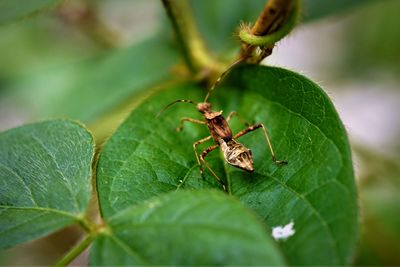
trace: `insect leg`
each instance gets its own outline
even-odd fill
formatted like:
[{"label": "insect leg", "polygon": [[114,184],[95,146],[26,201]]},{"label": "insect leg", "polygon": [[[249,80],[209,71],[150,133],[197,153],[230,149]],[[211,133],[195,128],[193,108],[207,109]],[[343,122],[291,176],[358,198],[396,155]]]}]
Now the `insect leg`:
[{"label": "insect leg", "polygon": [[233,116],[237,116],[238,120],[247,127],[249,126],[249,123],[248,123],[239,115],[237,111],[233,111],[229,113],[226,119],[227,122],[229,122]]},{"label": "insect leg", "polygon": [[219,147],[219,145],[214,145],[209,147],[200,154],[200,160],[206,167],[215,178],[220,184],[225,192],[228,192],[225,184],[215,173],[204,159],[208,154],[209,153]]},{"label": "insect leg", "polygon": [[203,171],[200,161],[199,156],[197,152],[197,148],[196,150],[197,145],[201,144],[211,139],[212,137],[213,136],[209,136],[205,138],[199,140],[194,143],[193,142],[193,147],[195,154],[197,162],[199,169],[201,175],[203,176]]},{"label": "insect leg", "polygon": [[185,117],[181,118],[180,122],[179,127],[176,128],[176,131],[182,131],[183,129],[183,124],[186,120],[186,122],[190,122],[200,124],[206,124],[206,122],[199,120],[194,119],[192,118]]},{"label": "insect leg", "polygon": [[272,159],[275,163],[280,164],[287,164],[287,161],[285,160],[277,160],[271,143],[266,129],[263,124],[256,124],[251,126],[237,133],[234,137],[235,139],[240,137],[252,131],[262,128],[268,145],[270,151],[272,156]]}]

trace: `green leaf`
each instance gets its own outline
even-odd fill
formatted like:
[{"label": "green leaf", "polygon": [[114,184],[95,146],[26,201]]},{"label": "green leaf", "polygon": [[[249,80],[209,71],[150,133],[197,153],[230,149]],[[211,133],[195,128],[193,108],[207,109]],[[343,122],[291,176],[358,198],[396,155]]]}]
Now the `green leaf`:
[{"label": "green leaf", "polygon": [[[218,51],[222,51],[237,46],[239,43],[238,38],[233,36],[238,27],[241,21],[254,23],[266,4],[267,0],[254,0],[250,1],[244,0],[204,0],[200,1],[192,0],[190,1],[195,19],[201,33],[212,48]],[[369,2],[374,0],[340,0],[332,1],[310,0],[302,0],[302,21],[306,22],[329,15],[333,14],[337,12]],[[229,12],[224,12],[224,10],[229,10]]]},{"label": "green leaf", "polygon": [[[264,123],[270,130],[272,139],[279,157],[289,160],[289,166],[279,167],[265,161],[268,154],[255,160],[257,175],[255,179],[249,180],[247,176],[237,170],[229,172],[233,193],[255,210],[271,225],[281,225],[291,220],[295,223],[296,233],[289,242],[282,242],[281,246],[291,263],[318,264],[351,264],[358,233],[358,220],[357,201],[350,149],[345,130],[328,96],[314,83],[302,76],[283,70],[272,70],[256,67],[248,67],[241,74],[232,75],[231,86],[242,88],[255,93],[242,98],[242,113],[247,113],[249,117]],[[256,148],[254,155],[261,154],[260,135],[247,138],[250,147]]]},{"label": "green leaf", "polygon": [[[217,152],[213,152],[206,158],[216,173],[228,182],[230,191],[258,213],[270,227],[279,226],[294,222],[295,234],[286,241],[280,242],[280,246],[288,261],[293,264],[350,264],[358,232],[358,213],[350,150],[345,131],[333,106],[326,94],[315,84],[303,76],[283,69],[258,66],[244,66],[234,70],[210,99],[215,105],[214,109],[228,112],[236,110],[249,122],[260,122],[266,126],[278,158],[289,160],[289,165],[279,166],[273,163],[262,132],[254,132],[243,137],[239,140],[253,150],[255,173],[248,173],[223,164]],[[209,135],[205,126],[186,124],[183,132],[177,133],[175,129],[181,117],[202,118],[191,104],[178,104],[165,112],[158,120],[154,116],[168,103],[176,99],[192,99],[197,102],[203,99],[205,93],[195,85],[185,84],[156,94],[134,110],[107,143],[101,152],[97,169],[97,185],[102,217],[108,218],[133,204],[137,204],[156,195],[179,188],[221,188],[207,171],[205,180],[200,177],[191,143]],[[231,123],[234,133],[244,128],[234,118]]]},{"label": "green leaf", "polygon": [[75,222],[81,222],[89,200],[91,188],[91,167],[94,151],[93,138],[87,130],[77,123],[63,120],[55,120],[27,125],[0,133],[0,247],[7,247],[40,237]]},{"label": "green leaf", "polygon": [[0,24],[7,22],[18,20],[47,10],[55,6],[62,1],[60,0],[28,0],[30,1],[22,0],[0,0]]},{"label": "green leaf", "polygon": [[[161,82],[170,77],[171,66],[177,62],[179,57],[176,51],[164,43],[160,42],[159,38],[152,38],[129,47],[109,52],[86,61],[59,68],[35,72],[18,86],[23,89],[29,88],[30,92],[24,92],[28,99],[37,99],[34,103],[37,107],[39,117],[53,117],[62,116],[86,122],[92,121],[112,109],[131,98],[137,93]],[[35,97],[39,93],[42,98]],[[51,86],[42,86],[50,83]],[[36,103],[40,101],[40,106]]]},{"label": "green leaf", "polygon": [[[74,62],[81,62],[83,58],[89,58],[99,53],[99,48],[94,45],[83,38],[79,38],[79,33],[72,27],[67,25],[55,16],[45,16],[30,20],[25,20],[19,23],[13,24],[8,24],[0,28],[0,32],[1,36],[0,41],[0,73],[4,81],[11,80],[11,82],[21,82],[21,79],[26,78],[21,74],[32,73],[29,81],[22,85],[33,90],[38,91],[40,87],[50,87],[47,84],[56,73],[54,73],[57,69]],[[37,88],[31,84],[39,74],[41,79],[45,79],[45,73],[47,78],[45,81],[46,86],[42,84]],[[0,90],[8,87],[13,84],[5,84]],[[11,46],[16,53],[8,53]],[[59,33],[61,29],[65,31],[61,36]],[[51,92],[56,90],[56,88],[52,88]],[[72,33],[67,30],[74,31]]]},{"label": "green leaf", "polygon": [[130,207],[107,219],[109,230],[97,238],[90,253],[90,260],[93,265],[137,264],[144,265],[151,264],[166,265],[283,265],[284,261],[276,246],[263,227],[255,217],[236,200],[214,191],[184,191],[160,196],[138,206]]}]

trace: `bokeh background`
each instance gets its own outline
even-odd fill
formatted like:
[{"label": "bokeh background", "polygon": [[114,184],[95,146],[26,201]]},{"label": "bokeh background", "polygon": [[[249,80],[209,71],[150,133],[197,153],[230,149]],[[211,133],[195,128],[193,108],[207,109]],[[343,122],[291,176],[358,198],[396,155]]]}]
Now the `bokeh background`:
[{"label": "bokeh background", "polygon": [[[24,19],[16,23],[0,24],[0,131],[30,122],[53,118],[66,117],[83,121],[93,132],[99,144],[110,135],[148,88],[155,88],[164,78],[158,68],[163,68],[171,62],[179,64],[181,60],[174,50],[173,36],[160,1],[152,0],[67,0],[43,14]],[[301,73],[318,83],[328,93],[335,105],[349,134],[352,147],[359,195],[361,235],[358,252],[354,260],[354,265],[400,265],[400,15],[400,0],[360,1],[341,1],[334,10],[322,1],[308,5],[313,0],[304,0],[303,21],[290,35],[278,44],[273,53],[262,64],[284,67]],[[210,48],[219,53],[223,59],[231,58],[236,53],[239,44],[233,34],[240,18],[249,21],[255,20],[265,1],[221,0],[192,0],[191,4],[202,34],[206,39]],[[45,265],[53,263],[80,238],[80,230],[72,227],[43,238],[0,253],[0,265]],[[87,256],[83,255],[75,261],[74,265],[85,264]],[[153,56],[139,55],[150,50]],[[172,69],[175,74],[180,72],[179,66]],[[151,59],[162,63],[153,65]],[[228,3],[230,7],[221,12]]]}]

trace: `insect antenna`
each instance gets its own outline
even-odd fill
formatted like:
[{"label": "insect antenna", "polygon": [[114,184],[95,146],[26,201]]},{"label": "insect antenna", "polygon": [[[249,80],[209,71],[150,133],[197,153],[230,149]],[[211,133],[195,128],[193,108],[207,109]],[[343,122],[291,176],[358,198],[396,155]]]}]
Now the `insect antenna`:
[{"label": "insect antenna", "polygon": [[212,92],[216,87],[229,72],[232,68],[238,64],[239,64],[245,59],[243,58],[239,58],[230,65],[229,66],[218,78],[213,84],[208,91],[206,96],[203,102],[207,102],[208,99]]},{"label": "insect antenna", "polygon": [[160,111],[156,116],[157,119],[166,109],[167,109],[173,105],[180,102],[189,103],[194,104],[192,105],[197,105],[193,102],[195,101],[182,99],[180,100],[176,100],[167,105],[161,110]]}]

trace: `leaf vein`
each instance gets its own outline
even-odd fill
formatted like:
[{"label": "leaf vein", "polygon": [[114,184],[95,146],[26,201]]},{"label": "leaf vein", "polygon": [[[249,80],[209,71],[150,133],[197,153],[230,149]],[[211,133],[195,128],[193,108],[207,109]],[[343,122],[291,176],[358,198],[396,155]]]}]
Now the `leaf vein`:
[{"label": "leaf vein", "polygon": [[80,211],[78,202],[72,191],[71,185],[69,181],[64,175],[64,174],[61,170],[60,166],[59,166],[54,154],[50,151],[50,150],[37,136],[32,133],[32,137],[47,153],[50,157],[53,162],[54,163],[58,173],[60,174],[62,179],[64,182],[62,183],[69,193],[75,206],[76,212],[78,212]]},{"label": "leaf vein", "polygon": [[30,195],[32,202],[37,206],[39,206],[33,194],[31,189],[27,184],[25,180],[25,179],[12,169],[5,165],[1,163],[0,164],[0,165],[4,167],[6,169],[12,173],[18,178],[21,180],[25,188],[26,188]]}]

